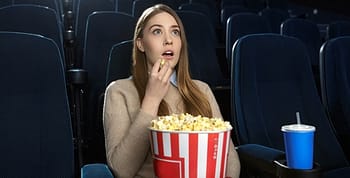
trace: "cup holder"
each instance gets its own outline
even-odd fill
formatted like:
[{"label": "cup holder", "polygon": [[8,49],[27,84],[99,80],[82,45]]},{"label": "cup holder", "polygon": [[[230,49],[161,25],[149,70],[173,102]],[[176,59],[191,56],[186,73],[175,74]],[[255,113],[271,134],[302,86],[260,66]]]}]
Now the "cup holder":
[{"label": "cup holder", "polygon": [[286,160],[275,160],[274,162],[276,166],[276,177],[281,178],[321,178],[321,168],[319,164],[314,162],[313,167],[313,169],[304,170],[300,169],[293,169],[286,166]]}]

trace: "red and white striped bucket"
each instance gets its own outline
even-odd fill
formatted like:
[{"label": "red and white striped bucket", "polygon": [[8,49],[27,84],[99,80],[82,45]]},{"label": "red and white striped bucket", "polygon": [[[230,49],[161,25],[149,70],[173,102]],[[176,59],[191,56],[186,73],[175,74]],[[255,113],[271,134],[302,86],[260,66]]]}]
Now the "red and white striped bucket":
[{"label": "red and white striped bucket", "polygon": [[224,131],[193,131],[189,132],[183,131],[160,131],[151,129],[150,136],[154,165],[155,174],[157,178],[224,178],[225,176],[230,136],[230,130]]}]

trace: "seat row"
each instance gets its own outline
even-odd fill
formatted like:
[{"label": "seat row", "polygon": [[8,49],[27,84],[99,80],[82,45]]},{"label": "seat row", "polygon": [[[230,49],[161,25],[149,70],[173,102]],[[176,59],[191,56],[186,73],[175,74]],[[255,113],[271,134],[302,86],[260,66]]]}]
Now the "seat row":
[{"label": "seat row", "polygon": [[[72,90],[74,90],[72,96],[77,98],[71,107],[71,112],[74,113],[73,120],[77,120],[80,116],[81,122],[75,123],[77,126],[82,125],[82,130],[73,130],[83,135],[76,137],[76,142],[82,146],[87,151],[83,153],[83,158],[82,163],[89,163],[97,161],[103,163],[104,151],[103,136],[100,109],[102,102],[104,89],[107,83],[104,82],[107,80],[106,72],[113,72],[117,73],[117,69],[108,69],[108,62],[112,53],[110,50],[114,44],[125,40],[129,40],[133,37],[130,35],[120,35],[124,38],[120,38],[116,35],[122,25],[126,31],[133,32],[133,25],[127,26],[128,22],[116,20],[116,17],[126,17],[127,21],[131,21],[135,24],[135,19],[131,20],[130,15],[123,14],[119,16],[117,13],[103,12],[98,12],[90,15],[90,23],[86,23],[93,27],[87,31],[90,35],[85,35],[88,39],[83,46],[92,46],[84,52],[84,56],[91,56],[95,55],[95,57],[91,57],[92,61],[90,66],[92,69],[88,68],[89,61],[83,64],[84,68],[88,74],[87,79],[78,87],[74,86]],[[205,15],[192,12],[187,12],[183,15],[179,13],[184,22],[185,26],[195,26],[200,29],[191,29],[187,31],[189,43],[189,48],[191,68],[192,75],[196,78],[206,81],[215,89],[215,86],[229,84],[228,78],[222,75],[220,63],[215,50],[216,45],[214,34],[212,28],[207,28],[210,23],[206,20]],[[218,100],[221,105],[229,111],[231,110],[229,102],[229,95],[223,95],[226,96]],[[114,23],[108,22],[107,14],[114,14]],[[130,56],[123,64],[131,65]],[[78,104],[81,104],[83,109],[80,111],[76,111]],[[114,33],[109,34],[104,30],[109,30]],[[194,22],[199,22],[199,25],[193,25]],[[229,88],[224,93],[230,92]],[[191,17],[194,13],[197,17]],[[224,118],[230,118],[229,115]],[[83,98],[83,102],[79,101]],[[208,37],[203,39],[203,36]],[[128,66],[123,69],[128,69]],[[185,19],[192,19],[187,21]],[[113,36],[117,38],[110,38]],[[92,68],[96,67],[96,70]],[[38,25],[43,28],[43,26]]]},{"label": "seat row", "polygon": [[[62,42],[62,30],[57,16],[52,9],[34,5],[14,5],[1,8],[1,25],[4,27],[0,30],[32,33],[39,34],[54,40],[60,50],[62,57],[62,61],[67,72],[68,90],[72,115],[72,119],[77,148],[79,154],[88,155],[92,159],[83,159],[79,156],[79,163],[86,162],[90,162],[90,160],[104,162],[104,151],[103,136],[101,118],[101,106],[105,87],[107,64],[110,51],[113,45],[123,41],[132,39],[132,34],[136,22],[135,18],[127,14],[114,12],[96,12],[90,15],[87,21],[87,27],[84,44],[83,59],[84,63],[78,68],[65,63],[67,55],[67,44]],[[189,39],[191,42],[190,53],[193,59],[191,60],[193,68],[192,72],[195,78],[200,78],[212,85],[217,85],[224,81],[218,65],[215,52],[214,33],[207,25],[210,25],[202,14],[188,12],[181,15],[183,19],[192,19],[186,21],[186,26],[191,26],[192,20],[199,23],[196,30],[188,30],[190,34]],[[211,62],[202,63],[206,65],[199,65],[204,58]],[[81,153],[82,149],[88,150],[87,153]],[[204,48],[200,46],[198,42],[205,44]],[[97,149],[99,154],[94,154]],[[204,49],[207,53],[202,53]],[[197,33],[200,30],[202,34]],[[193,17],[192,14],[198,15]],[[208,37],[203,39],[202,36]],[[213,75],[206,75],[209,73]]]},{"label": "seat row", "polygon": [[[298,39],[277,34],[264,33],[247,35],[238,39],[237,43],[233,48],[231,82],[231,105],[232,117],[230,121],[234,126],[234,135],[243,167],[249,169],[242,172],[250,175],[258,171],[257,175],[267,173],[269,177],[273,176],[282,177],[293,177],[318,176],[335,177],[350,175],[350,169],[349,164],[350,156],[348,143],[350,138],[349,132],[350,127],[349,123],[350,117],[348,111],[350,101],[348,76],[350,72],[348,58],[350,54],[349,50],[350,36],[337,37],[324,43],[320,51],[320,74],[322,98],[320,98],[313,75],[312,67],[307,50],[304,44]],[[295,112],[301,112],[302,123],[316,126],[315,145],[315,161],[322,171],[314,172],[304,172],[296,170],[277,171],[277,169],[286,169],[277,166],[275,162],[285,159],[283,137],[280,130],[281,126],[295,122]],[[124,58],[131,58],[132,41],[125,41],[114,46],[109,60],[107,79],[111,81],[128,76],[124,66],[125,62]],[[279,175],[283,173],[289,175]]]},{"label": "seat row", "polygon": [[226,35],[226,58],[229,67],[231,63],[232,48],[237,40],[241,37],[248,34],[263,33],[275,33],[293,37],[297,38],[302,41],[307,48],[308,52],[313,68],[315,79],[317,83],[318,89],[320,89],[319,76],[319,50],[323,42],[330,39],[340,36],[350,35],[350,21],[335,21],[327,25],[327,38],[323,38],[317,24],[309,19],[299,18],[285,18],[283,21],[283,18],[278,19],[275,26],[280,28],[278,32],[274,32],[271,27],[272,27],[268,20],[263,16],[253,13],[238,13],[233,15],[227,20]]},{"label": "seat row", "polygon": [[[349,158],[345,154],[347,149],[342,147],[348,140],[338,141],[337,134],[342,133],[341,138],[349,139],[348,134],[349,125],[343,124],[348,122],[341,119],[349,118],[349,82],[347,77],[349,73],[349,51],[350,37],[341,37],[330,40],[325,43],[321,51],[322,103],[318,96],[312,74],[311,64],[305,46],[297,39],[276,34],[254,34],[239,39],[233,50],[233,61],[231,83],[233,118],[235,133],[238,138],[238,149],[242,163],[252,167],[257,165],[244,158],[250,154],[255,155],[268,147],[275,149],[283,150],[283,142],[278,132],[281,125],[294,122],[294,111],[301,111],[303,123],[317,126],[317,130],[315,138],[315,162],[319,163],[322,168],[324,174],[330,176],[348,175]],[[68,178],[72,176],[73,149],[72,134],[64,68],[58,47],[53,40],[38,35],[13,32],[0,32],[2,66],[7,66],[2,70],[1,80],[8,85],[2,87],[3,99],[2,106],[2,125],[7,144],[2,146],[5,151],[1,152],[3,158],[8,158],[6,164],[1,166],[7,171],[2,171],[3,175],[11,175],[23,173],[37,177],[39,174],[47,177],[61,175]],[[16,160],[14,155],[30,160],[31,164],[27,165],[27,171],[15,171],[17,165],[9,160]],[[117,45],[113,53],[117,51],[130,52],[131,42],[127,41]],[[15,125],[20,126],[20,130],[14,129],[9,133]],[[22,133],[18,141],[16,132]],[[23,76],[27,78],[22,82],[18,82]],[[280,151],[276,151],[278,156],[284,155]],[[46,157],[47,162],[37,157]],[[324,113],[322,104],[328,109]],[[264,169],[258,165],[255,169]],[[272,165],[270,172],[274,174]],[[337,171],[335,168],[345,167]],[[118,47],[125,47],[126,51]],[[252,143],[264,146],[251,145]],[[37,148],[39,144],[43,149]],[[254,149],[255,154],[249,150]],[[18,125],[19,119],[22,124]],[[272,157],[276,159],[282,157]],[[41,167],[47,165],[51,167]]]}]

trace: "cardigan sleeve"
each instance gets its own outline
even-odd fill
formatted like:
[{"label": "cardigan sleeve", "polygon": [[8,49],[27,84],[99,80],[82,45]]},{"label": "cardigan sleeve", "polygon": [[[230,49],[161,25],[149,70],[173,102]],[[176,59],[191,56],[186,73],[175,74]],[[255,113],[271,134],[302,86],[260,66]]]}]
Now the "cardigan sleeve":
[{"label": "cardigan sleeve", "polygon": [[143,164],[150,147],[148,135],[149,135],[147,127],[149,126],[150,122],[154,117],[140,110],[137,92],[133,90],[135,88],[126,88],[124,83],[113,82],[108,88],[107,86],[104,104],[103,119],[107,159],[108,164],[111,168],[114,174],[120,177],[134,177],[135,175]]}]

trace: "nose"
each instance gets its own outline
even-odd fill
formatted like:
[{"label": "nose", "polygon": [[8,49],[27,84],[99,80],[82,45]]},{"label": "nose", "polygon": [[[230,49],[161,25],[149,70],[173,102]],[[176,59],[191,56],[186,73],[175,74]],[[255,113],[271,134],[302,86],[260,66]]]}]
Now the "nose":
[{"label": "nose", "polygon": [[172,45],[173,41],[171,35],[170,34],[166,34],[164,38],[163,46],[164,45]]}]

